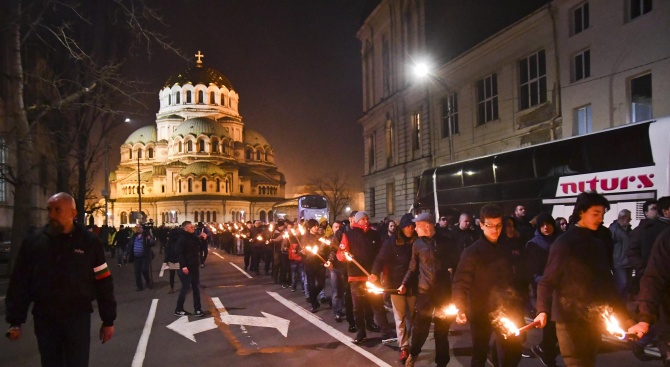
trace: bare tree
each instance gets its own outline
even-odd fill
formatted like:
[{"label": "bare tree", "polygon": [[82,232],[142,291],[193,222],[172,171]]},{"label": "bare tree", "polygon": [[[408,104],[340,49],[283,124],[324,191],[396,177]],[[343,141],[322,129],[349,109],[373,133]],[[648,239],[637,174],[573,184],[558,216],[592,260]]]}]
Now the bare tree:
[{"label": "bare tree", "polygon": [[[77,206],[82,220],[85,213],[86,194],[90,189],[90,168],[95,166],[104,137],[115,128],[114,119],[120,115],[119,106],[123,103],[140,103],[138,96],[140,89],[122,77],[121,69],[128,55],[143,47],[148,55],[155,45],[178,53],[152,25],[162,24],[161,18],[141,0],[102,0],[98,1],[72,0],[37,0],[26,2],[19,0],[0,1],[0,25],[2,41],[0,45],[0,97],[4,103],[6,129],[0,132],[15,155],[15,163],[0,167],[0,174],[13,186],[14,202],[13,224],[11,242],[19,245],[31,226],[30,206],[34,203],[33,190],[35,179],[33,159],[36,133],[41,127],[52,132],[50,142],[55,150],[53,164],[58,174],[57,185],[59,190],[67,191],[73,179],[78,187],[75,191]],[[12,246],[11,267],[19,246]]]},{"label": "bare tree", "polygon": [[334,220],[339,216],[350,203],[352,199],[352,194],[348,184],[348,178],[346,175],[342,176],[337,172],[322,176],[314,177],[309,180],[313,190],[317,194],[325,196],[328,201],[330,209],[331,219]]}]

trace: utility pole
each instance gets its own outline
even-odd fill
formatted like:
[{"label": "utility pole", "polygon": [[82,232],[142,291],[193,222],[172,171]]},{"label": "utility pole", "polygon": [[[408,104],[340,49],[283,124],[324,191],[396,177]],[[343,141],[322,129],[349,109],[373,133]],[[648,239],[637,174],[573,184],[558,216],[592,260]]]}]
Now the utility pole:
[{"label": "utility pole", "polygon": [[109,146],[107,143],[106,137],[104,144],[105,150],[105,160],[104,164],[105,184],[105,188],[103,194],[105,201],[104,224],[106,226],[108,226],[108,216],[109,218],[108,209],[108,205],[110,193],[109,180]]}]

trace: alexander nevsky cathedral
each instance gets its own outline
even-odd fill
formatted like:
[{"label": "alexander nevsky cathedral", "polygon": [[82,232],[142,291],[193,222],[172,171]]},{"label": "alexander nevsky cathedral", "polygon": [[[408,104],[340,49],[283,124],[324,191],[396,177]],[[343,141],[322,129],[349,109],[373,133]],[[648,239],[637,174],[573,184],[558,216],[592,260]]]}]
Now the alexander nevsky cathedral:
[{"label": "alexander nevsky cathedral", "polygon": [[134,223],[131,212],[139,212],[139,198],[141,194],[141,210],[146,220],[151,220],[157,225],[176,225],[185,220],[197,222],[222,222],[259,219],[263,221],[272,220],[272,205],[285,196],[285,176],[276,168],[274,150],[262,135],[246,127],[239,112],[239,96],[228,79],[220,71],[203,65],[202,54],[198,51],[196,66],[169,77],[159,93],[160,108],[156,116],[155,125],[143,127],[133,132],[120,148],[121,161],[117,169],[110,173],[110,211],[114,218],[109,222],[115,225]]}]

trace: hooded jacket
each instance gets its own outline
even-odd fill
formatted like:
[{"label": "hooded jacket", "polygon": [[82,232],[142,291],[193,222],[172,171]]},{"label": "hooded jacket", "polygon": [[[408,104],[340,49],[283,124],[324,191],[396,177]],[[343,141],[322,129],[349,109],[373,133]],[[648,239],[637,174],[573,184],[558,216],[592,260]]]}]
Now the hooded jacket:
[{"label": "hooded jacket", "polygon": [[[383,270],[387,275],[389,281],[387,288],[391,288],[396,289],[400,287],[407,272],[412,255],[413,242],[417,239],[416,234],[409,238],[405,236],[402,231],[397,231],[396,235],[387,239],[383,245],[373,264],[371,273],[378,276]],[[410,296],[416,294],[417,282],[415,278],[408,282],[406,295]]]},{"label": "hooded jacket", "polygon": [[357,281],[367,281],[367,275],[351,261],[346,261],[345,252],[349,252],[361,266],[368,271],[372,268],[373,263],[381,247],[381,240],[377,231],[372,230],[368,227],[364,227],[354,223],[350,231],[344,232],[337,254],[337,259],[343,262],[347,262],[348,279],[350,282]]}]

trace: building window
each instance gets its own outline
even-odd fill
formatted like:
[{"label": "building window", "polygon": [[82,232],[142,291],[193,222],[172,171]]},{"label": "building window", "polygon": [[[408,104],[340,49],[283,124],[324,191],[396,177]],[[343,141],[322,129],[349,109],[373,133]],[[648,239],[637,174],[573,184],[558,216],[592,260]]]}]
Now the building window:
[{"label": "building window", "polygon": [[442,138],[446,138],[453,134],[459,134],[458,113],[458,100],[456,92],[453,94],[451,94],[442,100]]},{"label": "building window", "polygon": [[575,134],[572,135],[583,135],[592,132],[592,120],[591,105],[586,105],[575,110],[575,124],[574,128]]},{"label": "building window", "polygon": [[631,105],[631,122],[636,122],[648,120],[653,117],[652,100],[652,74],[647,74],[631,79],[630,83]]},{"label": "building window", "polygon": [[632,20],[640,16],[650,12],[652,9],[652,0],[629,0],[629,19]]},{"label": "building window", "polygon": [[132,159],[133,157],[132,146],[129,150],[129,159]]},{"label": "building window", "polygon": [[209,103],[212,104],[216,104],[215,95],[214,91],[210,92],[209,97]]},{"label": "building window", "polygon": [[204,140],[200,140],[198,141],[199,147],[199,152],[205,152],[205,142]]},{"label": "building window", "polygon": [[252,150],[248,149],[247,151],[246,149],[245,159],[248,161],[252,160],[252,156],[253,154]]},{"label": "building window", "polygon": [[218,140],[217,142],[216,140],[212,142],[212,151],[213,153],[217,153],[219,149],[219,145]]},{"label": "building window", "polygon": [[217,178],[216,181],[216,192],[220,192],[221,190],[220,191],[221,182],[220,184],[220,179]]},{"label": "building window", "polygon": [[199,92],[198,90],[198,98],[197,103],[202,104],[204,104],[204,93],[201,89]]},{"label": "building window", "polygon": [[178,149],[180,153],[183,151],[183,143],[180,141],[178,144]]},{"label": "building window", "polygon": [[153,148],[148,148],[147,152],[148,156],[149,159],[153,159],[154,157],[154,152]]},{"label": "building window", "polygon": [[586,50],[574,56],[574,81],[578,81],[590,77],[590,50]]},{"label": "building window", "polygon": [[498,119],[498,104],[497,81],[497,74],[494,73],[482,79],[477,82],[478,110],[478,124],[481,125],[487,122]]},{"label": "building window", "polygon": [[264,160],[267,161],[268,161],[268,155],[269,157],[267,150],[264,154]]},{"label": "building window", "polygon": [[178,183],[178,192],[181,193],[182,191],[182,180],[179,180]]},{"label": "building window", "polygon": [[256,160],[259,161],[261,160],[261,151],[259,150],[257,151],[256,152]]},{"label": "building window", "polygon": [[5,138],[0,138],[0,202],[7,202],[7,182],[5,178],[5,174],[7,173],[7,163],[8,149]]},{"label": "building window", "polygon": [[385,141],[386,145],[386,149],[387,166],[391,166],[393,161],[394,149],[395,142],[394,141],[394,133],[393,124],[391,120],[387,120],[386,125],[386,137]]},{"label": "building window", "polygon": [[421,142],[421,114],[417,112],[412,114],[411,121],[411,126],[412,132],[411,131],[412,150],[419,150]]},{"label": "building window", "polygon": [[390,52],[388,38],[384,35],[382,38],[382,67],[383,89],[383,96],[387,98],[390,94],[390,77],[391,73],[390,66]]},{"label": "building window", "polygon": [[229,191],[229,181],[227,180],[225,180],[225,192],[228,193]]},{"label": "building window", "polygon": [[188,142],[187,140],[187,150],[188,152],[192,152],[193,150],[193,142],[189,140]]},{"label": "building window", "polygon": [[242,185],[239,186],[239,191],[240,193],[244,193],[244,186]]},{"label": "building window", "polygon": [[212,212],[208,211],[206,213],[206,220],[207,222],[211,222],[211,213]]},{"label": "building window", "polygon": [[[519,61],[520,111],[537,105],[546,102],[546,68],[545,51],[542,50],[532,55]],[[496,117],[497,119],[497,110]],[[497,107],[497,99],[496,104]]]},{"label": "building window", "polygon": [[180,92],[175,92],[175,102],[176,104],[180,104]]},{"label": "building window", "polygon": [[199,221],[199,213],[196,211],[194,211],[194,221],[197,222]]},{"label": "building window", "polygon": [[373,188],[369,188],[369,199],[369,206],[368,213],[370,217],[374,217],[375,215],[375,189]]},{"label": "building window", "polygon": [[186,103],[188,104],[192,103],[192,93],[191,91],[187,91],[186,94]]},{"label": "building window", "polygon": [[394,183],[387,183],[386,186],[386,196],[387,214],[389,215],[393,215],[394,213],[394,196],[395,192],[394,187]]},{"label": "building window", "polygon": [[420,175],[413,178],[413,189],[414,197],[416,197],[418,195],[421,179]]},{"label": "building window", "polygon": [[192,180],[193,179],[189,178],[187,184],[188,185],[187,190],[188,192],[192,192]]},{"label": "building window", "polygon": [[370,172],[374,171],[375,165],[375,159],[376,141],[374,133],[372,133],[372,134],[368,136],[368,168]]},{"label": "building window", "polygon": [[202,192],[206,192],[207,190],[207,180],[206,178],[202,178],[201,182],[202,188]]},{"label": "building window", "polygon": [[212,220],[213,222],[217,222],[217,213],[218,212],[214,211],[212,213]]},{"label": "building window", "polygon": [[170,94],[168,94],[168,105],[172,105],[172,95]]},{"label": "building window", "polygon": [[589,18],[589,2],[585,2],[573,9],[573,34],[577,34],[589,28],[590,19]]},{"label": "building window", "polygon": [[124,224],[124,225],[128,223],[128,216],[126,212],[121,212],[120,215],[120,224]]},{"label": "building window", "polygon": [[139,159],[143,158],[142,157],[142,150],[138,148],[137,153],[138,160]]}]

